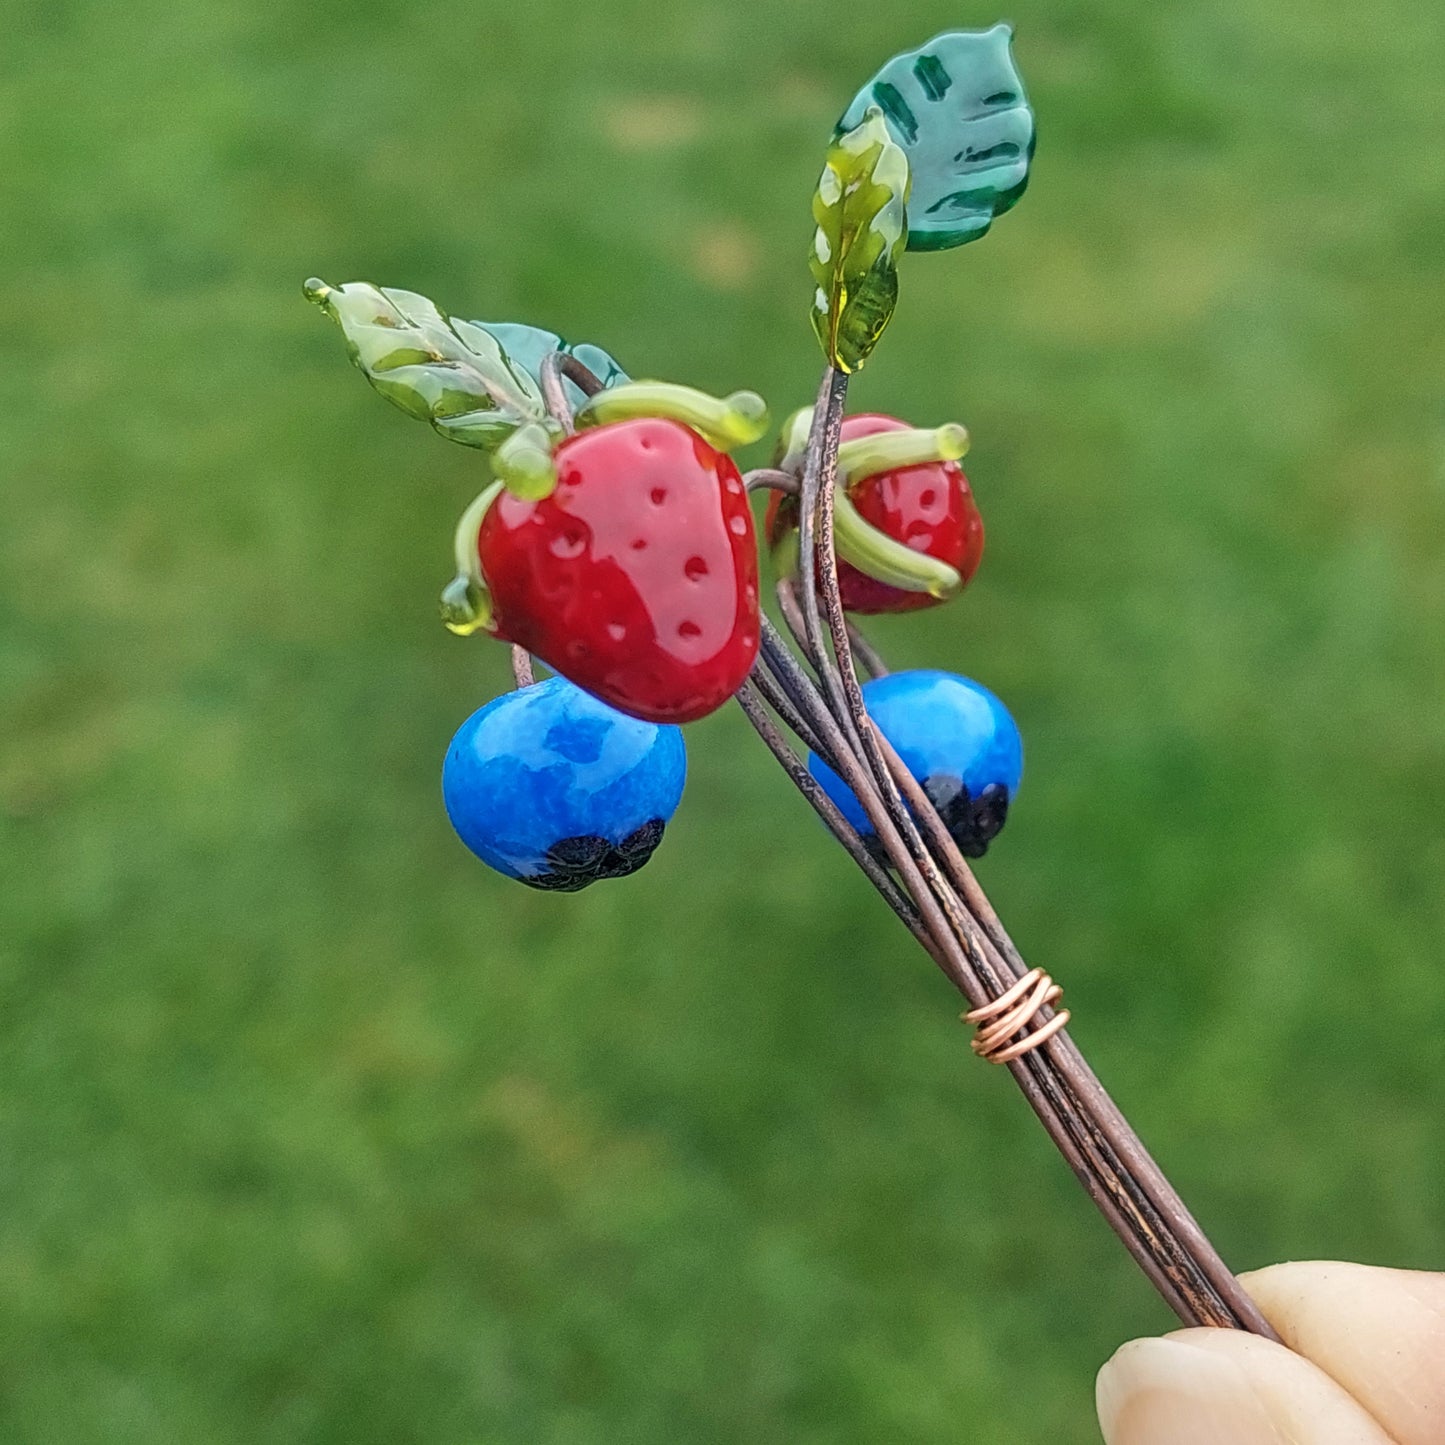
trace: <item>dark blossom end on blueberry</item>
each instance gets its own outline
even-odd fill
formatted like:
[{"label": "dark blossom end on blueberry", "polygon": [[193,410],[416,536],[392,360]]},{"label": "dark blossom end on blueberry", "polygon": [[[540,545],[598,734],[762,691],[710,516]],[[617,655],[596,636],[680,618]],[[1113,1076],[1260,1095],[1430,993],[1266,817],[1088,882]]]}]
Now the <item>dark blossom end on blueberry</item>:
[{"label": "dark blossom end on blueberry", "polygon": [[662,840],[666,825],[662,819],[652,819],[615,845],[599,835],[583,835],[562,840],[549,849],[546,856],[549,872],[522,877],[520,881],[540,890],[552,892],[576,892],[599,880],[625,877],[639,870],[650,858]]}]

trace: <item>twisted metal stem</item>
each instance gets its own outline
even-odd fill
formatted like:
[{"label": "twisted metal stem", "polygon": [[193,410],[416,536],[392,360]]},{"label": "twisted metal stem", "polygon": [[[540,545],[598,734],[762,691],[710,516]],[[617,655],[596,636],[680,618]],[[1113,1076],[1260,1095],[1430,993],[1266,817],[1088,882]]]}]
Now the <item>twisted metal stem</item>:
[{"label": "twisted metal stem", "polygon": [[571,409],[563,383],[562,354],[553,349],[544,356],[539,366],[539,380],[544,402],[548,412],[561,429],[565,436],[572,436],[575,431]]},{"label": "twisted metal stem", "polygon": [[510,649],[512,670],[516,687],[520,689],[533,685],[536,681],[530,654],[524,649],[514,644]]},{"label": "twisted metal stem", "polygon": [[[779,607],[807,666],[764,618],[759,659],[737,701],[792,781],[906,927],[970,1005],[964,1019],[979,1026],[974,1051],[1007,1069],[1085,1189],[1167,1304],[1185,1323],[1232,1327],[1277,1339],[1088,1066],[1067,1033],[1068,1010],[1054,1010],[1062,991],[1048,975],[1025,964],[930,800],[865,712],[854,658],[874,677],[887,672],[885,663],[848,622],[841,604],[833,537],[837,452],[848,378],[830,366],[822,378],[801,475],[796,478],[799,531],[798,581],[779,584]],[[868,820],[872,836],[862,838],[821,790],[768,711],[830,764],[854,793]],[[751,485],[792,491],[793,476],[769,469],[749,475]]]}]

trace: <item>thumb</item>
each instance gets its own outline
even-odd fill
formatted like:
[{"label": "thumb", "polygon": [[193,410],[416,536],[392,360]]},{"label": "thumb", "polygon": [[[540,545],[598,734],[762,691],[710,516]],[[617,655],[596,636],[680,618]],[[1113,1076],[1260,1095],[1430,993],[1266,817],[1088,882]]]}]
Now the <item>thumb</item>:
[{"label": "thumb", "polygon": [[1277,1265],[1240,1278],[1289,1348],[1314,1362],[1358,1400],[1402,1445],[1438,1445],[1445,1440],[1445,1274],[1372,1267],[1349,1263],[1315,1262]]},{"label": "thumb", "polygon": [[1107,1445],[1282,1445],[1392,1445],[1391,1439],[1363,1408],[1322,1370],[1280,1345],[1239,1331],[1195,1329],[1125,1344],[1099,1373],[1096,1395],[1099,1417]]}]

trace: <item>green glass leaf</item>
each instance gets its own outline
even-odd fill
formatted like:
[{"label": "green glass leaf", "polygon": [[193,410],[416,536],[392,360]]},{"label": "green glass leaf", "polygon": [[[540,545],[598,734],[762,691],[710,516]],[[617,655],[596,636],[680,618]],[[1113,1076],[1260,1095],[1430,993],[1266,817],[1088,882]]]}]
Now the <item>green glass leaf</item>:
[{"label": "green glass leaf", "polygon": [[538,385],[528,371],[513,364],[498,339],[479,323],[453,320],[425,296],[357,281],[335,288],[313,278],[304,287],[305,294],[341,326],[350,357],[379,393],[412,416],[429,421],[440,434],[461,444],[494,449],[523,423],[541,418],[546,412]]},{"label": "green glass leaf", "polygon": [[857,123],[836,137],[829,149],[812,208],[817,227],[809,264],[816,283],[812,321],[827,359],[846,373],[862,367],[892,315],[897,302],[897,257],[904,248],[910,177],[905,155],[891,137],[880,108],[870,107]]},{"label": "green glass leaf", "polygon": [[[521,323],[476,322],[498,340],[514,366],[524,369],[539,384],[541,363],[547,354],[557,351],[574,357],[593,372],[607,388],[630,379],[611,355],[602,349],[588,343],[569,344],[554,332]],[[574,413],[584,400],[584,394],[574,383],[563,377],[564,390]]]},{"label": "green glass leaf", "polygon": [[892,134],[905,151],[912,174],[913,189],[908,212],[910,250],[940,250],[982,237],[994,219],[1015,204],[1024,192],[1035,147],[1035,120],[1010,52],[1012,28],[1001,23],[985,31],[955,31],[941,34],[916,50],[892,58],[858,94],[838,123],[837,134],[847,133],[861,121],[870,107],[880,107]]}]

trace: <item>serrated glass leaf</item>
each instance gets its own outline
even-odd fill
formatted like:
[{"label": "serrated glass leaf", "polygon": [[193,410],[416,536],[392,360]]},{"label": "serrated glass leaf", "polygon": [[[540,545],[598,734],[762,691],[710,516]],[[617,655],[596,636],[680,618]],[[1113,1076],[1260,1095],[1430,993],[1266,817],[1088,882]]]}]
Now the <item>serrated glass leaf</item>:
[{"label": "serrated glass leaf", "polygon": [[429,421],[446,438],[471,446],[495,447],[521,425],[546,414],[538,383],[525,367],[514,364],[499,340],[478,322],[453,321],[429,299],[414,292],[356,281],[336,288],[308,281],[305,293],[340,324],[352,360],[381,395],[413,417]]},{"label": "serrated glass leaf", "polygon": [[[539,383],[541,363],[548,353],[558,351],[574,357],[598,376],[606,388],[631,379],[605,350],[588,343],[569,343],[554,332],[521,323],[478,322],[497,339],[515,366],[526,371],[531,378]],[[580,389],[565,376],[562,383],[570,405],[575,412],[585,398]]]}]

